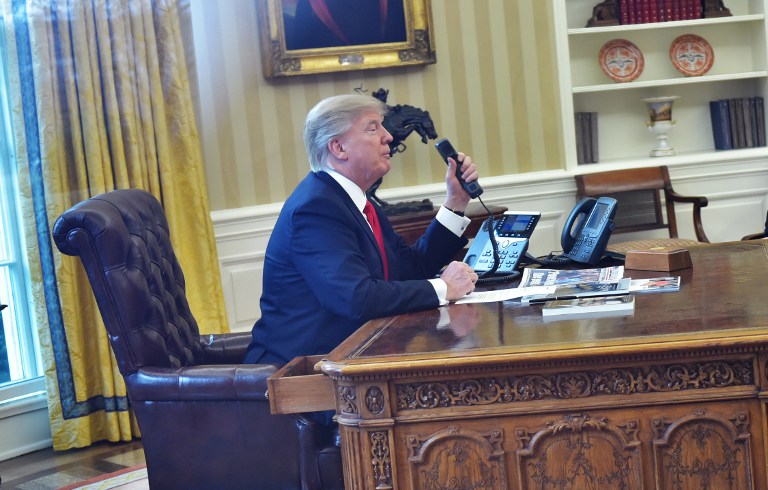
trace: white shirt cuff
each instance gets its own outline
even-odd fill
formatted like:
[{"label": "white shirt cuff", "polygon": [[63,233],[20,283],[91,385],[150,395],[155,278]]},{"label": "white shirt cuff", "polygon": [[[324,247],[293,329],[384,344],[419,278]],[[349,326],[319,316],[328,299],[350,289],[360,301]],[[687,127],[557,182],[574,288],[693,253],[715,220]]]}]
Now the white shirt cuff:
[{"label": "white shirt cuff", "polygon": [[447,285],[444,280],[438,278],[434,279],[430,279],[428,280],[435,290],[438,297],[439,303],[441,306],[445,305],[449,303],[447,299]]},{"label": "white shirt cuff", "polygon": [[471,222],[470,218],[459,216],[457,215],[443,206],[441,206],[438,211],[436,218],[441,224],[447,228],[457,236],[461,237]]}]

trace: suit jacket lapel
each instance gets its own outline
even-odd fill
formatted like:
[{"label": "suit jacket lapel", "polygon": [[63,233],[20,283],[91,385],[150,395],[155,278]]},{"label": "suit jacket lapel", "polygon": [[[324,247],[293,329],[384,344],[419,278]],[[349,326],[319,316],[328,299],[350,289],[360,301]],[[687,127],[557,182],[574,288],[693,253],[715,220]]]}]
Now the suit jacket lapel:
[{"label": "suit jacket lapel", "polygon": [[[351,216],[355,219],[359,226],[363,227],[374,249],[380,252],[377,242],[370,226],[360,210],[356,206],[347,193],[336,180],[325,172],[317,172],[313,174],[336,193],[349,212]],[[377,209],[377,215],[380,216]],[[373,208],[376,208],[375,203]],[[385,246],[386,248],[386,239]]]}]

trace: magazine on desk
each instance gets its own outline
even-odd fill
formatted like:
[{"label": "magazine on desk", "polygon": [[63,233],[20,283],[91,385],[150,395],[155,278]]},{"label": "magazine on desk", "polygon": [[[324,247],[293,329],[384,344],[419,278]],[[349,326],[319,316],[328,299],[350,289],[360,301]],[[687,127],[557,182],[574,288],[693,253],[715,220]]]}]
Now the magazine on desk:
[{"label": "magazine on desk", "polygon": [[583,282],[571,284],[567,284],[555,286],[554,291],[544,293],[527,295],[521,297],[521,303],[527,303],[543,302],[555,300],[575,299],[584,297],[611,296],[626,294],[630,293],[631,278],[623,278],[613,282]]},{"label": "magazine on desk", "polygon": [[525,268],[520,282],[520,287],[563,285],[577,283],[616,282],[623,278],[624,272],[624,266],[613,266],[612,267],[572,270],[543,269],[539,268]]},{"label": "magazine on desk", "polygon": [[568,300],[558,300],[546,302],[542,309],[542,313],[543,317],[553,319],[564,319],[593,318],[611,316],[624,316],[633,315],[635,306],[634,295],[590,297],[572,299]]}]

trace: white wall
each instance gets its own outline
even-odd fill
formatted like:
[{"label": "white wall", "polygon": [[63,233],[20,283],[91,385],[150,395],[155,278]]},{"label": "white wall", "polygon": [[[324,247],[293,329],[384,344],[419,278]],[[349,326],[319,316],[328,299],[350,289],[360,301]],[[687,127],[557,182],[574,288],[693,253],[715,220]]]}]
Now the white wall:
[{"label": "white wall", "polygon": [[[768,202],[768,162],[759,157],[754,157],[748,150],[736,154],[732,161],[688,163],[685,158],[668,157],[658,163],[670,165],[670,174],[675,190],[684,195],[703,195],[709,198],[709,206],[703,209],[702,218],[706,233],[712,242],[739,240],[742,236],[763,230]],[[212,213],[218,250],[227,311],[231,328],[236,331],[248,331],[260,314],[258,302],[262,288],[263,259],[270,232],[280,210],[280,203]],[[562,170],[480,179],[485,190],[482,199],[488,205],[500,205],[512,210],[537,210],[543,213],[531,240],[530,252],[536,256],[559,250],[560,233],[565,220],[576,201],[573,174]],[[440,205],[443,194],[443,185],[430,185],[385,191],[376,194],[390,202],[427,198]],[[691,215],[692,206],[676,205],[679,232],[681,237],[695,239]],[[660,231],[656,234],[621,235],[621,241],[642,237],[664,236]],[[578,172],[591,171],[589,166],[579,167]]]}]

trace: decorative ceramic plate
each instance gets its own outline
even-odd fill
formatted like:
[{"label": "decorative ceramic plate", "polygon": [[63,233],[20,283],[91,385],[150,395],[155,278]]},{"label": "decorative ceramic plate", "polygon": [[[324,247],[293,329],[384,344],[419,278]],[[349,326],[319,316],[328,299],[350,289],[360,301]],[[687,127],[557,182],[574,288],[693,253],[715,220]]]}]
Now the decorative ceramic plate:
[{"label": "decorative ceramic plate", "polygon": [[632,42],[622,39],[614,39],[604,44],[601,49],[598,58],[602,69],[606,75],[615,81],[620,82],[628,82],[633,80],[640,76],[644,68],[644,59],[641,51]]},{"label": "decorative ceramic plate", "polygon": [[712,66],[714,61],[714,53],[710,44],[703,38],[697,35],[691,34],[685,34],[676,38],[670,46],[669,52],[670,58],[673,64],[678,71],[687,76],[697,76],[702,75],[708,72]]}]

